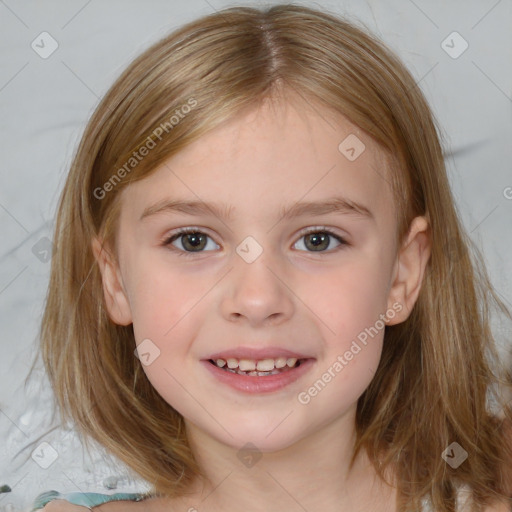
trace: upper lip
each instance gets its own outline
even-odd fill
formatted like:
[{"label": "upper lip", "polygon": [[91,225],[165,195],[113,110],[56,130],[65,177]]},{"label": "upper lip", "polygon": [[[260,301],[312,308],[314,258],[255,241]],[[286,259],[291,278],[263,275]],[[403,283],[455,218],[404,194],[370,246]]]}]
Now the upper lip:
[{"label": "upper lip", "polygon": [[304,359],[311,357],[301,353],[277,347],[254,348],[244,347],[239,347],[231,349],[227,349],[223,351],[214,353],[207,358],[212,360],[221,359],[225,360],[230,358],[239,359],[257,360],[274,359],[281,357]]}]

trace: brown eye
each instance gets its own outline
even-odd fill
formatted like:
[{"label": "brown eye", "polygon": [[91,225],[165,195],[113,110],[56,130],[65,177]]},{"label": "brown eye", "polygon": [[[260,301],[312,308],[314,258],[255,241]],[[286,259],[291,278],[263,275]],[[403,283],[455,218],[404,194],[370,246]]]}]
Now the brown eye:
[{"label": "brown eye", "polygon": [[180,235],[180,239],[183,246],[187,251],[191,251],[202,250],[206,243],[206,236],[201,233],[197,232],[195,233],[188,233]]},{"label": "brown eye", "polygon": [[[327,248],[334,249],[339,246],[348,245],[343,238],[329,230],[324,229],[320,230],[310,230],[302,234],[301,239],[305,240],[304,246],[308,252],[327,252]],[[332,248],[332,239],[333,239],[339,244]]]},{"label": "brown eye", "polygon": [[[208,239],[212,239],[208,235],[200,231],[193,229],[182,229],[165,240],[163,245],[173,245],[173,249],[177,250],[179,255],[189,255],[192,253],[196,253],[205,252],[205,248],[208,247]],[[175,241],[180,243],[178,245],[174,245]]]}]

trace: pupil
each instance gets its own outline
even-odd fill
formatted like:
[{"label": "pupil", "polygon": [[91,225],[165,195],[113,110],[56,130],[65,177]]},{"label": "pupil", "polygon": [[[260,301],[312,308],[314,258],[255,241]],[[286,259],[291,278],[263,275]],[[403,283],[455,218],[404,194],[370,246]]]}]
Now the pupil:
[{"label": "pupil", "polygon": [[187,245],[192,248],[198,248],[204,240],[204,236],[200,233],[192,233],[185,235],[184,239],[186,243],[184,244],[185,248]]},{"label": "pupil", "polygon": [[321,233],[319,234],[315,233],[310,235],[307,238],[312,241],[312,244],[313,250],[318,250],[318,246],[319,248],[323,242],[324,244],[327,240],[327,247],[328,245],[328,237],[329,235],[325,233]]}]

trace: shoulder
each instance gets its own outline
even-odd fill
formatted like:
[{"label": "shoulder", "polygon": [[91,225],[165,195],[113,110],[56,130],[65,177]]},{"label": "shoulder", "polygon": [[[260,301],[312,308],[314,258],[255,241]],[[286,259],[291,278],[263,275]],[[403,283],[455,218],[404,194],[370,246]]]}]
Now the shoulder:
[{"label": "shoulder", "polygon": [[139,512],[142,510],[145,512],[152,512],[152,509],[149,505],[148,501],[142,501],[138,502],[130,501],[114,501],[93,507],[92,508],[93,512]]},{"label": "shoulder", "polygon": [[[197,510],[193,507],[176,507],[173,505],[169,509],[169,501],[156,498],[149,499],[137,502],[114,501],[91,508],[95,512],[170,512],[173,510]],[[498,502],[486,508],[483,512],[512,512],[512,498],[511,500]],[[73,508],[51,509],[50,512],[82,512],[87,509],[79,506],[71,505]]]},{"label": "shoulder", "polygon": [[70,503],[65,500],[61,499],[55,499],[45,505],[43,508],[33,509],[34,510],[45,512],[83,512],[89,510],[86,506],[76,505]]},{"label": "shoulder", "polygon": [[[126,501],[122,500],[108,502],[98,506],[92,507],[93,512],[161,512],[163,511],[161,499],[154,498],[148,498],[138,501]],[[165,507],[165,512],[172,512],[173,508],[169,508]]]},{"label": "shoulder", "polygon": [[119,493],[111,495],[105,494],[87,492],[81,493],[75,492],[62,494],[56,491],[49,491],[39,495],[34,502],[31,511],[43,510],[46,512],[77,512],[87,510],[94,510],[98,512],[114,512],[118,509],[128,510],[141,509],[140,505],[150,496],[139,493]]},{"label": "shoulder", "polygon": [[152,510],[145,501],[137,502],[121,500],[108,502],[96,506],[90,507],[83,505],[77,505],[63,499],[55,499],[48,503],[41,509],[37,509],[37,511],[46,512],[82,512],[92,510],[95,512],[139,512],[142,510],[149,512],[153,511]]}]

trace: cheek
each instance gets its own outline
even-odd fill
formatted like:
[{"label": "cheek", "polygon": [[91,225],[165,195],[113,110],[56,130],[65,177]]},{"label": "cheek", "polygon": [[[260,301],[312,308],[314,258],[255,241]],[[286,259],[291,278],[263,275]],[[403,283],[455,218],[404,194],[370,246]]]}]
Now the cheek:
[{"label": "cheek", "polygon": [[192,364],[194,343],[202,326],[201,319],[206,319],[212,306],[208,301],[208,293],[217,278],[214,276],[209,279],[183,271],[162,254],[145,256],[142,252],[141,257],[133,258],[131,270],[126,274],[130,276],[129,285],[134,334],[137,346],[146,343],[139,350],[147,349],[151,353],[153,362],[143,368],[156,389],[163,389],[179,387],[170,376],[189,372],[188,364]]},{"label": "cheek", "polygon": [[189,412],[190,397],[183,388],[194,369],[191,360],[191,350],[201,324],[196,320],[207,313],[207,300],[201,300],[212,286],[206,279],[194,279],[185,273],[177,270],[170,265],[154,260],[151,266],[147,259],[145,265],[140,267],[132,282],[132,294],[131,298],[133,319],[133,328],[139,355],[145,374],[152,385],[165,401],[182,414]]},{"label": "cheek", "polygon": [[207,293],[209,285],[205,280],[192,278],[172,265],[161,255],[157,258],[140,258],[141,264],[134,263],[133,270],[129,273],[131,277],[130,290],[130,301],[132,312],[135,337],[137,341],[147,338],[154,339],[156,343],[165,345],[180,337],[176,334],[186,327],[189,315],[194,315],[202,297]]},{"label": "cheek", "polygon": [[297,397],[300,404],[305,404],[309,413],[327,421],[353,406],[372,381],[380,361],[385,328],[385,324],[380,315],[386,314],[386,281],[382,277],[379,267],[361,259],[357,262],[315,280],[321,287],[311,286],[311,300],[312,308],[321,321],[316,323],[321,326],[324,347],[315,372]]},{"label": "cheek", "polygon": [[369,385],[374,376],[380,361],[386,322],[381,317],[386,314],[387,302],[387,277],[379,260],[378,253],[374,253],[365,259],[360,253],[352,259],[331,272],[316,276],[309,283],[304,296],[310,297],[311,308],[318,318],[324,345],[315,376],[311,381],[311,398],[324,387],[328,388],[318,404],[324,400],[331,400],[342,408],[354,403]]},{"label": "cheek", "polygon": [[[341,349],[348,343],[366,329],[371,328],[379,319],[379,315],[384,314],[387,306],[387,280],[378,263],[371,259],[360,258],[349,265],[341,265],[331,272],[320,275],[316,275],[314,279],[308,280],[307,289],[303,294],[308,297],[308,304],[321,322],[326,342],[336,345]],[[376,326],[382,330],[381,322]]]}]

